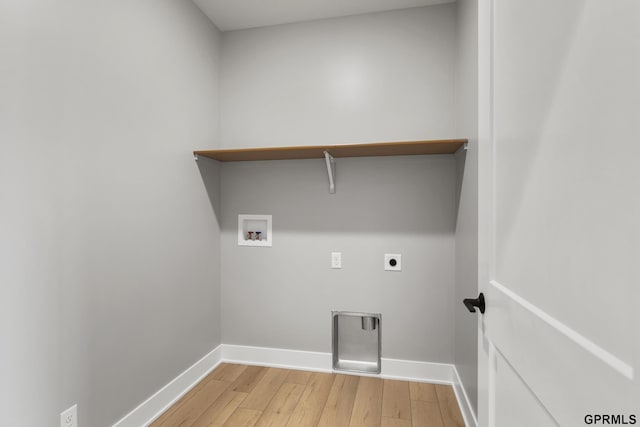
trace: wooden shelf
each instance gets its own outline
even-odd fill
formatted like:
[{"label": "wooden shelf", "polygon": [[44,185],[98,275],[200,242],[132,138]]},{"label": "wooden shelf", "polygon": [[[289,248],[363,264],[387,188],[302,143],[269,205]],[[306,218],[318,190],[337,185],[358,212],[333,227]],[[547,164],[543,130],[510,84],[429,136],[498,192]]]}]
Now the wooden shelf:
[{"label": "wooden shelf", "polygon": [[206,150],[194,151],[195,155],[205,157],[224,162],[270,160],[304,159],[325,158],[324,152],[326,151],[335,158],[346,157],[418,155],[437,154],[453,154],[468,141],[464,139],[447,139],[445,140],[433,140],[402,142],[386,142],[363,144],[316,146],[303,146],[256,148],[234,149]]}]

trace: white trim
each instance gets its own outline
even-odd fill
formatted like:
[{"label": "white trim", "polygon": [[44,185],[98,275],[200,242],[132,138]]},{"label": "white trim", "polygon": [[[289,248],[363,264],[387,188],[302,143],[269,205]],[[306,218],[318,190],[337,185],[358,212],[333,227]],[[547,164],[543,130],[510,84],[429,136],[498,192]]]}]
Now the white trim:
[{"label": "white trim", "polygon": [[[478,0],[477,6],[478,22],[478,50],[477,54],[478,76],[478,100],[477,104],[478,112],[478,223],[478,292],[487,293],[490,278],[493,277],[492,261],[493,249],[492,236],[493,195],[493,160],[494,104],[493,96],[494,72],[493,66],[494,62],[494,7],[493,0]],[[489,369],[489,356],[485,349],[484,342],[487,338],[485,334],[485,318],[491,316],[490,312],[484,316],[478,316],[478,375],[477,418],[479,427],[493,427],[489,418],[493,389],[489,388],[492,374]]]},{"label": "white trim", "polygon": [[[331,353],[221,344],[150,397],[111,427],[134,427],[147,426],[176,402],[222,362],[324,372],[333,372]],[[454,365],[448,364],[382,358],[382,371],[380,375],[356,374],[362,376],[370,376],[388,379],[398,379],[407,381],[436,383],[452,385],[467,426],[477,426],[468,398],[460,386],[460,380]],[[469,423],[469,413],[474,424]],[[350,372],[335,371],[346,374]]]},{"label": "white trim", "polygon": [[247,346],[232,345],[222,344],[222,358],[224,362],[236,363],[260,366],[278,367],[290,369],[307,370],[323,372],[332,372],[331,364],[332,358],[331,354],[327,353],[281,349]]},{"label": "white trim", "polygon": [[184,371],[154,394],[113,425],[113,427],[134,427],[147,426],[169,408],[220,364],[222,360],[222,345],[220,345]]},{"label": "white trim", "polygon": [[460,377],[456,367],[453,365],[453,372],[454,376],[453,387],[459,407],[465,423],[466,427],[478,427],[478,422],[469,398],[463,385]]},{"label": "white trim", "polygon": [[496,373],[497,367],[496,348],[493,342],[489,341],[488,357],[487,361],[488,363],[487,367],[488,371],[487,391],[488,395],[487,406],[487,413],[488,427],[496,427]]},{"label": "white trim", "polygon": [[[332,357],[331,353],[305,351],[259,347],[232,345],[223,344],[222,360],[226,362],[293,369],[299,369],[322,372],[332,372]],[[400,379],[409,381],[454,384],[453,365],[427,362],[382,358],[381,375],[359,373],[356,375],[377,377],[389,379]],[[348,374],[348,372],[336,371],[342,373]]]},{"label": "white trim", "polygon": [[453,385],[454,381],[453,370],[453,365],[449,364],[394,359],[382,358],[382,367],[380,377],[388,379],[396,379],[417,382],[426,382]]},{"label": "white trim", "polygon": [[585,350],[593,355],[628,379],[633,381],[634,371],[632,366],[626,363],[595,343],[544,311],[496,281],[492,279],[491,285],[525,309]]}]

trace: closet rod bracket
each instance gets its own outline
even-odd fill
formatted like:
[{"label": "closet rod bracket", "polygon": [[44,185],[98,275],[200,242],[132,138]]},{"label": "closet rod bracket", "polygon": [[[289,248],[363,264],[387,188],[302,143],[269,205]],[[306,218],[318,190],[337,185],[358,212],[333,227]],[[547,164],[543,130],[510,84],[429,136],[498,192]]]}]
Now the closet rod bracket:
[{"label": "closet rod bracket", "polygon": [[328,151],[324,151],[325,160],[328,174],[329,184],[329,193],[334,195],[335,191],[335,161],[334,157],[329,154]]}]

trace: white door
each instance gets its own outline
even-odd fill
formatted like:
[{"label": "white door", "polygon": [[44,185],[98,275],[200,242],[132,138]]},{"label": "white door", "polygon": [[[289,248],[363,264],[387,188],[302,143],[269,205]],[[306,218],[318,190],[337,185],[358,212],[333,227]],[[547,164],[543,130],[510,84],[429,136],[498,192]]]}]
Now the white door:
[{"label": "white door", "polygon": [[479,426],[526,427],[640,424],[640,392],[637,378],[640,373],[640,87],[640,0],[479,0],[480,127],[479,162],[480,174],[480,287],[486,298],[486,313],[479,320]]}]

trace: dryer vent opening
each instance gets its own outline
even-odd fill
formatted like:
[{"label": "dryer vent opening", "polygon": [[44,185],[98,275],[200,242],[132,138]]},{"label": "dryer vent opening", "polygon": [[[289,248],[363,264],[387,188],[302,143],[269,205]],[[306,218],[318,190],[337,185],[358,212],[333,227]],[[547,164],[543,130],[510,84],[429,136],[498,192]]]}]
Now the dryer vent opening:
[{"label": "dryer vent opening", "polygon": [[333,369],[347,371],[369,373],[381,373],[381,314],[333,311],[332,316],[332,343]]}]

